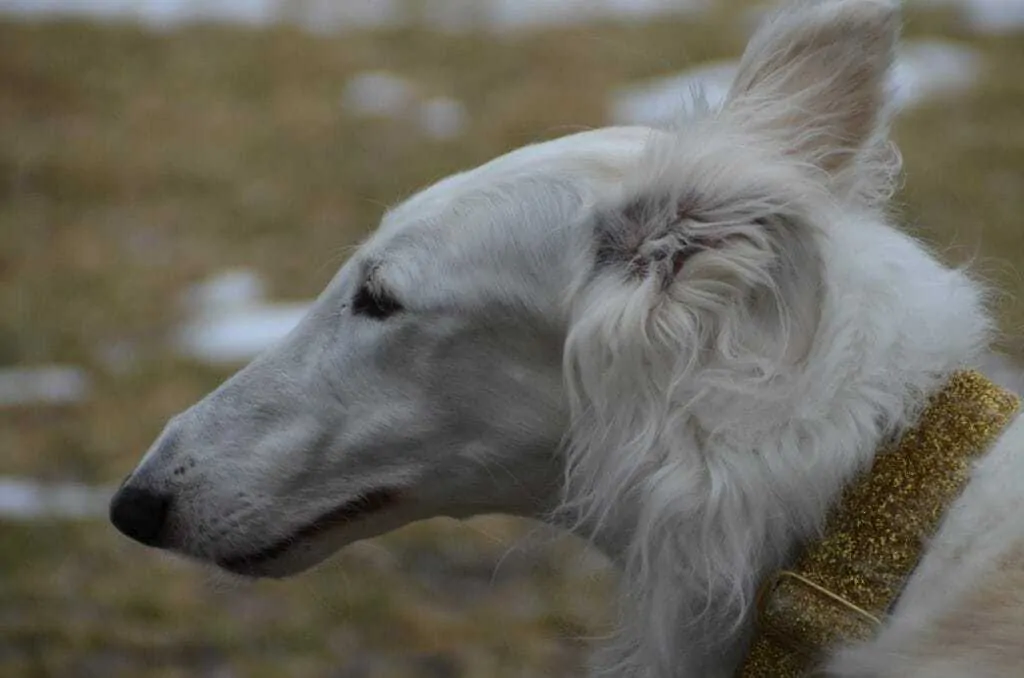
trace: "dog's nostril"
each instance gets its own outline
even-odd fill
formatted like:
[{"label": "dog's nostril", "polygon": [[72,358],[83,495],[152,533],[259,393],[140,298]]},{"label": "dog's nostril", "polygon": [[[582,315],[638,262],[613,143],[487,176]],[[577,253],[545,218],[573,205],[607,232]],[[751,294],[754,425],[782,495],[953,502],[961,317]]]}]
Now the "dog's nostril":
[{"label": "dog's nostril", "polygon": [[134,486],[125,483],[116,493],[111,501],[109,517],[114,526],[125,535],[145,545],[156,547],[161,546],[161,536],[171,502],[170,496]]}]

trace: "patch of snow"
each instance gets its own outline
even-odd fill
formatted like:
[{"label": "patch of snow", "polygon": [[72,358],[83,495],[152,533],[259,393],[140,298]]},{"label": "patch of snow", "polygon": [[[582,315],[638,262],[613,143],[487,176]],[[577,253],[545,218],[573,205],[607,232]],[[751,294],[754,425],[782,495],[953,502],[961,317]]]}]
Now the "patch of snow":
[{"label": "patch of snow", "polygon": [[253,271],[246,269],[232,269],[218,275],[205,282],[195,286],[187,294],[188,305],[197,313],[213,315],[219,312],[242,308],[262,303],[266,294],[266,283]]},{"label": "patch of snow", "polygon": [[665,125],[678,118],[680,114],[693,110],[699,100],[703,99],[711,106],[719,106],[724,101],[737,69],[737,61],[706,63],[676,75],[649,80],[640,84],[623,87],[613,94],[610,113],[612,121],[621,124]]},{"label": "patch of snow", "polygon": [[975,49],[939,40],[921,40],[908,42],[901,47],[892,75],[895,103],[899,107],[907,107],[944,96],[956,94],[966,91],[978,80],[982,70],[982,57]]},{"label": "patch of snow", "polygon": [[584,24],[600,21],[613,21],[624,22],[649,20],[655,17],[686,14],[705,9],[710,3],[706,0],[491,0],[483,3],[477,1],[463,4],[476,5],[477,16],[481,18],[485,28],[497,32],[519,31],[542,28]]},{"label": "patch of snow", "polygon": [[423,102],[419,107],[419,124],[421,128],[428,137],[438,140],[450,140],[459,136],[466,126],[468,115],[462,103],[450,97],[434,97]]},{"label": "patch of snow", "polygon": [[213,21],[259,26],[285,21],[319,32],[403,26],[417,20],[428,27],[449,31],[461,31],[481,28],[501,32],[580,24],[603,20],[620,21],[648,20],[660,16],[684,14],[705,8],[712,0],[426,0],[411,17],[407,4],[401,0],[213,0],[0,0],[0,12],[34,18],[73,16],[107,20],[134,21],[157,29],[167,29],[199,21]]},{"label": "patch of snow", "polygon": [[980,32],[996,34],[1000,33],[1018,31],[1024,29],[1024,0],[916,0],[917,4],[926,5],[952,7],[959,10],[972,28]]},{"label": "patch of snow", "polygon": [[[361,30],[393,27],[402,25],[406,17],[404,11],[402,0],[347,0],[343,3],[336,0],[286,0],[287,8],[285,15],[303,27],[316,32],[328,32],[346,30]],[[279,5],[282,0],[275,0]]]},{"label": "patch of snow", "polygon": [[[413,17],[401,0],[171,0],[0,0],[0,12],[38,19],[66,16],[86,17],[101,20],[135,21],[154,28],[167,29],[199,21],[213,21],[258,26],[284,21],[292,22],[314,31],[323,32],[396,27],[416,22],[438,30],[459,31],[478,29],[507,32],[585,24],[597,21],[642,21],[667,16],[691,14],[708,8],[715,0],[422,0]],[[984,32],[1006,32],[1024,28],[1024,0],[914,0],[917,4],[960,8],[971,27]]]},{"label": "patch of snow", "polygon": [[114,488],[95,487],[77,483],[65,483],[47,484],[19,478],[0,478],[0,518],[26,520],[42,518],[96,518],[106,516],[110,499],[114,492]]},{"label": "patch of snow", "polygon": [[247,362],[280,341],[294,329],[309,310],[309,304],[270,304],[244,309],[238,309],[221,314],[196,318],[184,328],[179,338],[179,346],[188,356],[213,364],[233,364]]},{"label": "patch of snow", "polygon": [[[738,66],[738,61],[706,63],[676,75],[654,79],[637,85],[626,86],[613,93],[610,107],[611,120],[620,124],[666,125],[679,118],[681,113],[692,110],[701,98],[713,107],[720,106],[724,101]],[[903,109],[942,96],[963,92],[976,82],[982,69],[982,58],[974,49],[948,42],[934,40],[908,42],[900,48],[892,75],[895,104]]]},{"label": "patch of snow", "polygon": [[13,367],[0,369],[0,407],[43,405],[64,405],[83,401],[88,395],[91,389],[91,382],[85,371],[78,367],[54,365],[31,367]]},{"label": "patch of snow", "polygon": [[277,8],[277,0],[207,0],[203,2],[178,0],[0,0],[0,11],[38,18],[59,17],[85,17],[103,20],[124,20],[138,22],[152,27],[165,28],[192,21],[209,20],[224,20],[242,24],[260,24],[277,18],[272,14]]},{"label": "patch of snow", "polygon": [[384,71],[371,71],[358,74],[348,80],[342,93],[342,104],[346,111],[358,117],[374,117],[397,118],[405,115],[413,105],[417,95],[417,88],[411,81],[398,75]]},{"label": "patch of snow", "polygon": [[401,7],[398,0],[349,0],[343,3],[332,0],[181,0],[0,0],[0,12],[41,19],[57,17],[82,17],[103,20],[133,21],[156,29],[166,29],[201,21],[210,21],[255,26],[262,26],[289,20],[314,30],[338,30],[374,28],[393,25],[401,19]]},{"label": "patch of snow", "polygon": [[269,303],[264,300],[265,287],[262,280],[253,272],[246,270],[231,270],[195,287],[186,297],[192,314],[176,338],[177,346],[185,355],[212,364],[228,365],[247,362],[280,341],[294,329],[309,310],[311,303],[302,302],[286,303]]},{"label": "patch of snow", "polygon": [[443,96],[424,98],[418,86],[404,77],[385,71],[369,71],[355,75],[346,83],[341,96],[341,105],[346,112],[356,117],[386,119],[408,122],[417,126],[427,137],[438,140],[450,140],[460,135],[467,124],[468,115],[463,104],[454,98]]}]

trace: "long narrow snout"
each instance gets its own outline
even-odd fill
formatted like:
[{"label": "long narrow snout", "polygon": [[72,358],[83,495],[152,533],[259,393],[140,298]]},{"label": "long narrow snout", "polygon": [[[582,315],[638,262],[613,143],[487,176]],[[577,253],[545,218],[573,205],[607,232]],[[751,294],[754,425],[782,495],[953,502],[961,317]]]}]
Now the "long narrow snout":
[{"label": "long narrow snout", "polygon": [[167,550],[245,576],[284,576],[307,569],[351,541],[394,528],[419,516],[406,513],[408,468],[388,474],[367,461],[380,456],[352,454],[353,447],[345,436],[348,407],[325,408],[324,388],[314,378],[300,383],[283,367],[297,364],[295,353],[284,349],[256,360],[189,409],[172,418],[159,437],[111,499],[109,521],[125,536],[145,546]]}]

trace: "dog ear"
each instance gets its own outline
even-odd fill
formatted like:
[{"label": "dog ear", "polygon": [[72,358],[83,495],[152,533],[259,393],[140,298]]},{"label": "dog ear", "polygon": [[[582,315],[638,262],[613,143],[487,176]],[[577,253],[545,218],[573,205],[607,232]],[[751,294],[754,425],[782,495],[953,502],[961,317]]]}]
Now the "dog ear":
[{"label": "dog ear", "polygon": [[892,66],[899,32],[898,0],[805,0],[791,3],[764,23],[751,38],[726,101],[726,110],[746,119],[746,125],[766,132],[785,143],[788,152],[833,174],[843,169],[859,151],[885,135],[888,97],[888,75]]},{"label": "dog ear", "polygon": [[799,360],[809,345],[817,323],[822,270],[814,231],[799,214],[782,211],[764,214],[762,199],[736,200],[725,212],[703,211],[696,201],[674,191],[641,196],[598,215],[593,230],[589,272],[576,291],[578,331],[592,321],[606,324],[588,329],[603,335],[605,344],[623,347],[628,336],[637,339],[649,365],[657,351],[666,350],[666,373],[679,374],[681,356],[690,355],[689,360],[705,362],[717,355],[760,364],[765,371],[770,363],[780,368]]},{"label": "dog ear", "polygon": [[600,214],[590,234],[589,262],[578,268],[563,359],[563,372],[570,416],[563,505],[567,518],[602,538],[633,534],[623,557],[626,579],[634,583],[625,610],[649,615],[652,609],[672,610],[670,623],[651,624],[649,619],[637,618],[638,637],[625,639],[661,662],[663,650],[680,642],[679,628],[700,639],[692,653],[715,653],[730,640],[754,593],[756,556],[750,546],[762,543],[738,529],[726,534],[706,528],[708,512],[740,517],[743,513],[742,492],[708,496],[708,476],[732,458],[716,454],[723,440],[745,430],[759,430],[751,421],[768,415],[757,408],[784,397],[796,383],[818,327],[822,274],[818,242],[811,226],[797,215],[774,212],[765,217],[761,199],[728,201],[728,207],[698,205],[678,191],[655,191]]}]

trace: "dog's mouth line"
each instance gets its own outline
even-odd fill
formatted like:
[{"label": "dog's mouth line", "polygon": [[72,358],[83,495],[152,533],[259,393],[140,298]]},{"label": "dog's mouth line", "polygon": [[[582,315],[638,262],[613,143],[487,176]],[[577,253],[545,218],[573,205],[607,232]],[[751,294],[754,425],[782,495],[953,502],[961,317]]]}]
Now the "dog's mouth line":
[{"label": "dog's mouth line", "polygon": [[330,510],[286,536],[257,551],[241,555],[218,559],[216,564],[226,570],[234,572],[243,572],[261,564],[275,559],[283,555],[299,543],[318,536],[332,529],[362,518],[390,507],[398,502],[399,492],[392,488],[381,488],[373,490]]}]

